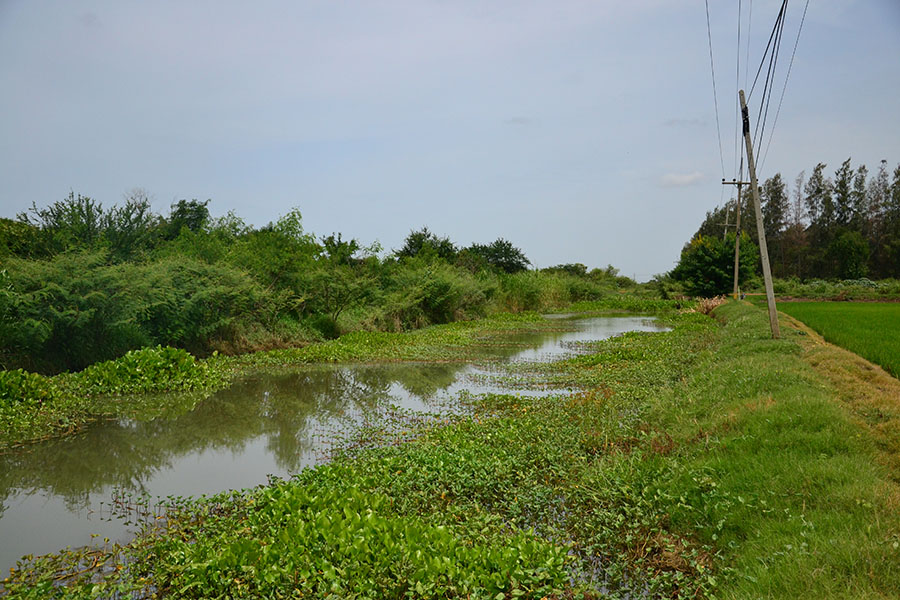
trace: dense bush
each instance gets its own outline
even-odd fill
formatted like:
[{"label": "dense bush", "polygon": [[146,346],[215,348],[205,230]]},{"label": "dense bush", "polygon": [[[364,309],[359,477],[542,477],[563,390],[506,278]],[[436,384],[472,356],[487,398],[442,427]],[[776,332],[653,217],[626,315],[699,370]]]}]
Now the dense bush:
[{"label": "dense bush", "polygon": [[0,371],[0,405],[10,405],[21,402],[32,404],[41,404],[47,401],[51,401],[58,396],[59,390],[56,384],[50,379],[41,375],[17,369],[13,370]]},{"label": "dense bush", "polygon": [[577,301],[597,300],[617,290],[618,282],[613,278],[596,278],[588,275],[582,276],[559,270],[552,269],[540,272],[532,271],[501,277],[501,287],[498,297],[498,304],[504,310],[515,312],[531,310],[536,311],[553,310]]},{"label": "dense bush", "polygon": [[89,197],[74,194],[45,208],[34,207],[16,221],[0,220],[0,255],[5,259],[0,274],[0,368],[23,368],[46,373],[81,369],[146,346],[174,346],[202,356],[215,350],[232,353],[297,346],[360,329],[403,330],[481,316],[499,310],[512,312],[555,309],[574,301],[595,300],[633,282],[618,276],[614,268],[588,270],[584,265],[541,272],[526,270],[530,263],[523,252],[502,237],[489,244],[475,243],[460,250],[449,238],[439,237],[426,228],[411,232],[401,249],[381,259],[377,242],[368,247],[335,234],[319,239],[304,230],[300,213],[296,208],[274,222],[259,228],[249,227],[234,214],[212,219],[206,201],[178,200],[166,216],[152,213],[146,194],[136,189],[121,206],[106,207]]},{"label": "dense bush", "polygon": [[274,323],[285,299],[264,289],[244,272],[223,264],[212,265],[189,258],[170,258],[155,262],[108,265],[105,252],[63,253],[49,260],[35,261],[16,259],[7,262],[8,287],[0,301],[0,355],[7,366],[19,366],[42,371],[77,370],[99,360],[113,359],[130,350],[157,344],[180,346],[199,353],[208,353],[217,340],[235,341],[244,328]]},{"label": "dense bush", "polygon": [[387,293],[381,313],[377,318],[379,326],[393,331],[420,327],[430,324],[445,323],[455,320],[483,316],[487,307],[487,302],[494,292],[494,285],[490,280],[478,277],[443,262],[427,262],[420,260],[412,260],[399,265],[389,277]]},{"label": "dense bush", "polygon": [[168,347],[156,346],[128,352],[118,359],[95,364],[74,376],[73,380],[81,393],[93,395],[108,395],[187,390],[210,387],[224,380],[223,374],[216,369],[215,361],[198,361],[190,354],[184,350]]},{"label": "dense bush", "polygon": [[[724,240],[716,236],[696,236],[682,251],[680,261],[671,274],[672,278],[683,283],[686,292],[691,295],[709,297],[730,292],[733,287],[735,234],[729,233]],[[741,234],[739,284],[742,285],[755,276],[760,251],[745,232]]]}]

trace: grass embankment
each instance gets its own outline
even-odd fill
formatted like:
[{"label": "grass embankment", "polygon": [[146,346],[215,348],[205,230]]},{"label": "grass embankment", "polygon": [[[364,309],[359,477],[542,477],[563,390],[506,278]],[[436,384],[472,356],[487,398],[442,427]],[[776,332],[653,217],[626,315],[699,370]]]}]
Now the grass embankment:
[{"label": "grass embankment", "polygon": [[[588,388],[564,397],[489,396],[475,400],[472,414],[446,425],[421,429],[412,443],[349,454],[296,478],[257,490],[186,503],[174,508],[167,532],[138,540],[122,554],[45,558],[13,574],[5,588],[15,597],[107,594],[112,588],[154,590],[160,597],[478,597],[483,598],[600,597],[631,592],[652,597],[893,598],[900,587],[899,472],[877,460],[881,455],[869,428],[805,360],[809,336],[785,327],[785,340],[770,340],[765,313],[744,303],[730,303],[715,312],[724,324],[697,313],[673,316],[669,333],[630,334],[596,344],[595,353],[539,368],[542,375]],[[70,589],[53,588],[57,567],[104,566],[107,579],[90,581],[82,574]],[[884,395],[871,402],[896,403],[896,396]]]},{"label": "grass embankment", "polygon": [[840,346],[860,355],[884,368],[895,376],[900,378],[900,303],[846,302],[783,302],[778,304],[778,309],[802,321],[824,337],[826,341]]}]

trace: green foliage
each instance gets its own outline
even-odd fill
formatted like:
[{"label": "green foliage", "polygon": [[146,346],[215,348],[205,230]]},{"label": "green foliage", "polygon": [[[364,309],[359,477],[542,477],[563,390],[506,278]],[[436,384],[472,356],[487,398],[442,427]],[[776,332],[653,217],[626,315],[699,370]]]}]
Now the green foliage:
[{"label": "green foliage", "polygon": [[134,317],[140,299],[129,293],[134,269],[130,267],[110,267],[105,264],[106,254],[101,252],[62,254],[46,261],[8,260],[9,289],[6,294],[5,318],[0,320],[4,335],[0,341],[0,356],[7,362],[17,362],[26,367],[43,370],[51,367],[73,369],[81,368],[98,359],[113,358],[130,349],[145,345],[151,341],[135,322]]},{"label": "green foliage", "polygon": [[774,288],[776,295],[797,298],[833,300],[888,300],[900,297],[900,280],[890,279],[875,281],[865,278],[840,280],[836,281],[814,280],[803,282],[796,278],[774,280]]},{"label": "green foliage", "polygon": [[458,250],[449,237],[439,237],[430,231],[426,226],[420,230],[411,232],[405,240],[403,246],[394,253],[399,258],[419,258],[427,260],[441,259],[447,261],[451,261],[456,257]]},{"label": "green foliage", "polygon": [[[11,574],[2,586],[11,597],[149,595],[164,597],[281,597],[298,590],[311,597],[626,597],[845,597],[890,597],[900,585],[898,520],[891,472],[876,460],[876,450],[864,427],[803,360],[799,333],[784,328],[784,339],[771,340],[764,312],[744,303],[730,302],[716,309],[716,320],[695,312],[667,315],[671,331],[649,334],[633,333],[593,344],[592,353],[550,364],[518,366],[512,372],[536,385],[554,383],[577,391],[559,396],[494,395],[462,399],[470,412],[442,423],[411,420],[413,443],[342,453],[333,462],[261,488],[191,501],[173,500],[163,529],[141,537],[120,553],[99,553],[100,568],[72,577],[72,588],[53,588],[52,581],[61,572],[85,570],[84,556],[73,552],[68,563],[42,559]],[[355,349],[367,341],[385,351],[398,341],[441,333],[430,341],[438,347],[477,325],[458,323],[405,335],[352,333]],[[496,324],[529,323],[533,315],[490,319]]]},{"label": "green foliage", "polygon": [[250,272],[253,277],[267,288],[277,288],[292,294],[297,300],[303,303],[314,262],[320,251],[320,247],[316,242],[314,236],[303,231],[300,210],[294,209],[274,223],[240,237],[232,246],[227,261]]},{"label": "green foliage", "polygon": [[487,300],[494,291],[491,283],[442,262],[430,262],[425,259],[413,259],[400,266],[393,272],[379,322],[381,326],[390,330],[403,330],[484,315]]},{"label": "green foliage", "polygon": [[396,516],[387,497],[350,488],[342,491],[292,486],[265,489],[253,501],[255,509],[235,515],[233,525],[245,533],[238,538],[219,522],[210,530],[186,541],[172,538],[156,545],[150,552],[153,562],[165,567],[166,574],[155,582],[164,593],[170,591],[184,597],[274,597],[298,592],[318,597],[402,598],[412,596],[421,598],[474,597],[494,598],[509,591],[516,596],[540,597],[563,587],[565,555],[561,549],[520,532],[501,547],[468,543],[451,527],[430,525],[420,518]]},{"label": "green foliage", "polygon": [[603,271],[582,275],[575,275],[554,268],[538,272],[530,271],[500,277],[500,290],[497,296],[497,302],[505,310],[513,312],[524,311],[543,311],[556,310],[577,302],[598,300],[617,291],[621,282],[616,276],[609,276]]},{"label": "green foliage", "polygon": [[[0,448],[50,436],[71,433],[87,423],[106,416],[132,416],[132,411],[142,403],[134,398],[122,400],[120,396],[178,391],[211,390],[223,387],[231,381],[232,370],[218,355],[201,361],[183,350],[158,346],[129,352],[117,359],[95,364],[78,373],[48,377],[19,370],[0,370]],[[160,410],[157,398],[148,412],[158,414]],[[110,403],[107,397],[118,397]],[[203,398],[195,397],[194,402]]]},{"label": "green foliage", "polygon": [[173,204],[167,218],[152,213],[146,193],[135,189],[120,206],[107,210],[90,198],[73,194],[45,209],[32,208],[31,222],[0,222],[0,252],[12,253],[0,282],[0,366],[48,372],[81,369],[97,361],[110,360],[141,347],[159,345],[181,347],[202,356],[216,350],[228,353],[287,347],[333,337],[355,329],[404,330],[482,316],[496,310],[553,310],[573,301],[593,300],[634,282],[617,276],[614,268],[533,274],[525,271],[529,263],[523,252],[501,237],[489,245],[474,244],[460,253],[452,242],[424,228],[409,235],[403,248],[385,260],[378,259],[378,242],[366,247],[335,233],[320,240],[304,230],[300,212],[296,209],[262,228],[249,227],[232,213],[217,219],[209,216],[209,201],[181,200]]},{"label": "green foliage", "polygon": [[123,205],[115,206],[106,213],[104,236],[114,260],[120,261],[135,258],[142,252],[147,251],[152,247],[158,234],[159,218],[152,213],[150,202],[143,192],[137,190],[128,197]]},{"label": "green foliage", "polygon": [[[773,274],[777,277],[796,277],[804,280],[814,278],[854,278],[867,275],[877,278],[900,277],[900,165],[890,174],[886,160],[882,160],[872,178],[865,164],[854,168],[849,157],[839,165],[832,177],[827,176],[827,164],[817,163],[807,179],[804,171],[796,178],[793,193],[789,194],[780,172],[769,178],[759,187],[763,221]],[[731,204],[709,211],[694,238],[720,235],[726,225],[735,223]],[[755,212],[745,208],[741,214],[742,230],[756,236]]]},{"label": "green foliage", "polygon": [[66,199],[56,202],[45,208],[39,208],[33,203],[30,217],[26,212],[18,216],[22,222],[38,227],[41,231],[46,245],[53,252],[60,252],[73,248],[95,248],[101,242],[105,226],[105,217],[102,204],[86,196],[76,195],[72,191]]},{"label": "green foliage", "polygon": [[91,395],[115,395],[202,389],[221,386],[225,380],[216,360],[199,362],[190,354],[184,350],[168,347],[156,346],[128,352],[118,359],[95,364],[73,376],[70,380],[78,388],[79,392]]},{"label": "green foliage", "polygon": [[542,283],[549,280],[549,278],[542,278],[538,273],[530,272],[525,272],[501,278],[501,287],[498,300],[503,307],[510,312],[531,311],[537,311],[543,308],[543,299],[544,290]]},{"label": "green foliage", "polygon": [[859,232],[851,231],[845,231],[832,241],[828,248],[828,253],[832,261],[836,264],[835,271],[838,276],[843,279],[857,279],[865,276],[869,270],[867,266],[870,253],[869,245]]},{"label": "green foliage", "polygon": [[169,217],[165,220],[163,235],[165,239],[170,240],[175,239],[181,232],[185,228],[193,232],[198,232],[202,230],[209,220],[210,216],[208,208],[209,200],[202,202],[195,199],[189,201],[182,199],[171,205]]},{"label": "green foliage", "polygon": [[214,344],[221,342],[238,343],[244,329],[259,325],[272,327],[286,300],[274,292],[265,290],[244,272],[224,264],[209,264],[187,258],[168,258],[149,263],[106,264],[104,253],[66,253],[45,261],[9,260],[8,265],[8,288],[0,300],[0,356],[5,362],[37,370],[81,369],[95,361],[113,359],[132,349],[158,344],[180,346],[202,353],[210,352]]},{"label": "green foliage", "polygon": [[[683,282],[685,289],[690,295],[709,297],[726,293],[733,288],[734,254],[735,235],[729,233],[725,240],[712,236],[699,236],[693,239],[682,251],[679,263],[671,274],[673,279]],[[743,284],[754,276],[759,258],[758,250],[745,233],[741,235],[740,256],[739,284]]]},{"label": "green foliage", "polygon": [[43,255],[46,251],[41,241],[41,234],[40,229],[29,223],[4,218],[0,218],[0,258],[10,256],[30,257],[35,258]]},{"label": "green foliage", "polygon": [[58,388],[51,379],[34,373],[29,373],[22,369],[0,371],[0,405],[11,406],[17,403],[24,403],[34,405],[39,405],[49,401],[53,401],[59,394]]},{"label": "green foliage", "polygon": [[545,272],[562,272],[570,275],[582,277],[587,276],[587,266],[581,263],[569,263],[565,264],[561,264],[541,269]]},{"label": "green foliage", "polygon": [[324,255],[332,262],[339,265],[346,265],[350,264],[353,257],[361,248],[357,240],[343,241],[340,233],[334,234],[321,238]]},{"label": "green foliage", "polygon": [[515,273],[527,270],[530,262],[522,251],[503,238],[499,238],[490,244],[472,244],[463,251],[476,258],[474,259],[492,268],[504,273]]},{"label": "green foliage", "polygon": [[631,313],[665,313],[691,307],[692,303],[680,300],[652,298],[643,298],[629,294],[623,295],[618,294],[605,297],[601,300],[595,301],[583,301],[572,304],[568,309],[574,312],[594,312],[625,311]]}]

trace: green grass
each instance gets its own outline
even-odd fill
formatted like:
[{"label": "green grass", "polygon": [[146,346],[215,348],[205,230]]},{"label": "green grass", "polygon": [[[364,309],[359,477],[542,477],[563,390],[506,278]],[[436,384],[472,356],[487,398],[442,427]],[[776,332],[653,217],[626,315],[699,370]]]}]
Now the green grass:
[{"label": "green grass", "polygon": [[779,310],[800,320],[823,336],[825,340],[849,350],[881,366],[896,377],[900,377],[900,303],[850,302],[783,302],[778,304]]},{"label": "green grass", "polygon": [[[898,474],[879,464],[873,440],[804,358],[800,332],[785,327],[783,340],[770,340],[765,311],[733,301],[715,310],[716,320],[696,313],[668,316],[671,332],[624,335],[596,344],[595,353],[536,369],[584,390],[570,395],[536,398],[506,395],[475,398],[471,416],[420,426],[411,443],[348,452],[327,465],[260,489],[173,504],[168,531],[140,539],[117,552],[72,553],[42,558],[12,574],[5,584],[11,598],[110,596],[114,590],[155,590],[160,597],[203,597],[516,598],[597,598],[637,592],[648,597],[715,598],[890,598],[900,589],[900,520],[897,513]],[[72,588],[54,588],[58,570],[104,565],[74,578]]]}]

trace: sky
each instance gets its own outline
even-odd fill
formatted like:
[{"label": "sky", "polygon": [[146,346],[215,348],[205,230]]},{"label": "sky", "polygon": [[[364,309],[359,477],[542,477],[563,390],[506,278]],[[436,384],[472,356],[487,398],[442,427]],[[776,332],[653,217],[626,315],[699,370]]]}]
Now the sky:
[{"label": "sky", "polygon": [[[0,216],[6,217],[65,198],[71,191],[113,206],[138,187],[164,215],[177,199],[209,199],[213,217],[233,211],[250,225],[261,226],[298,207],[306,230],[321,236],[335,232],[392,250],[423,225],[462,246],[505,238],[523,250],[537,268],[577,261],[596,268],[610,264],[641,281],[671,269],[707,212],[731,196],[720,180],[737,176],[736,90],[752,84],[781,1],[741,1],[741,46],[737,44],[739,0],[708,0],[718,108],[714,100],[705,5],[697,0],[409,1],[176,2],[0,0]],[[810,2],[776,123],[772,123],[806,2],[789,2],[773,98],[758,156],[760,181],[780,171],[787,180],[823,161],[831,174],[847,157],[874,170],[882,159],[900,164],[900,3],[895,0],[833,0]],[[749,98],[752,128],[759,108],[759,88]]]}]

